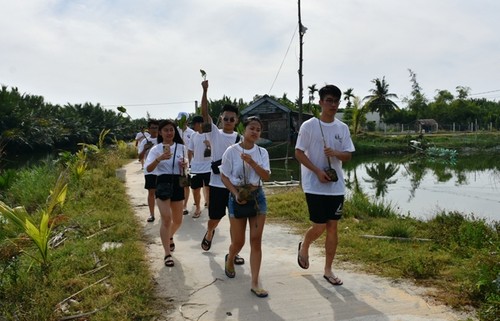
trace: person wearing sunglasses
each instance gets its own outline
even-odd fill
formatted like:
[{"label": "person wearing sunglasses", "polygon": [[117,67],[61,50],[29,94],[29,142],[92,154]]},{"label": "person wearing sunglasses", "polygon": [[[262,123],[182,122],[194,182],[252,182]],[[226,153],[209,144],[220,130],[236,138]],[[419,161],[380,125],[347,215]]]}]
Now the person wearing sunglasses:
[{"label": "person wearing sunglasses", "polygon": [[[215,125],[209,114],[207,94],[209,85],[207,80],[203,80],[202,85],[203,91],[201,103],[201,110],[205,123],[211,123],[211,130],[207,135],[210,142],[211,148],[212,171],[209,184],[209,194],[208,211],[209,219],[207,225],[207,230],[201,243],[202,250],[209,251],[211,247],[215,231],[221,219],[225,216],[229,198],[229,191],[222,182],[219,167],[221,163],[222,156],[228,147],[240,141],[240,136],[235,130],[238,120],[238,107],[231,105],[224,105],[222,109],[222,113],[220,117],[222,128],[220,129]],[[244,259],[235,253],[234,263],[238,265],[244,264]]]}]

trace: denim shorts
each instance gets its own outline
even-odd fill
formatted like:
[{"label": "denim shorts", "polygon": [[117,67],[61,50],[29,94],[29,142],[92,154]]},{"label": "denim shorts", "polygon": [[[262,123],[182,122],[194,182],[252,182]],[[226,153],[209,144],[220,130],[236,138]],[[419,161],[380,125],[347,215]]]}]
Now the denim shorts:
[{"label": "denim shorts", "polygon": [[[258,209],[259,209],[258,214],[263,215],[267,214],[267,203],[265,195],[262,187],[260,186],[256,191],[256,198]],[[228,204],[228,210],[230,219],[231,218],[235,218],[234,213],[234,202],[236,202],[234,195],[230,193]]]}]

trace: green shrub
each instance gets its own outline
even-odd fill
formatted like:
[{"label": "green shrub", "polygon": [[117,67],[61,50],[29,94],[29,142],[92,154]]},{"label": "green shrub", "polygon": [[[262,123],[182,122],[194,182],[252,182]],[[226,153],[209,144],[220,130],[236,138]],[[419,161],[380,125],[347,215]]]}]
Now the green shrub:
[{"label": "green shrub", "polygon": [[403,274],[407,277],[418,279],[425,279],[432,278],[438,276],[442,266],[432,255],[428,255],[426,256],[413,256],[404,261]]},{"label": "green shrub", "polygon": [[413,237],[413,235],[414,229],[408,221],[404,220],[399,220],[392,222],[386,229],[384,235],[387,236],[394,237],[409,238]]}]

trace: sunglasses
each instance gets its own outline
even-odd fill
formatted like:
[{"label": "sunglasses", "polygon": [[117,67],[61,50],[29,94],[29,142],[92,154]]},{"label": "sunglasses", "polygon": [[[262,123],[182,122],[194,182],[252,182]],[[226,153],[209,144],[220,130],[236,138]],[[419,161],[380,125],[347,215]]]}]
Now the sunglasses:
[{"label": "sunglasses", "polygon": [[230,118],[225,117],[224,116],[223,121],[228,122],[235,122],[236,119],[234,117],[230,117]]}]

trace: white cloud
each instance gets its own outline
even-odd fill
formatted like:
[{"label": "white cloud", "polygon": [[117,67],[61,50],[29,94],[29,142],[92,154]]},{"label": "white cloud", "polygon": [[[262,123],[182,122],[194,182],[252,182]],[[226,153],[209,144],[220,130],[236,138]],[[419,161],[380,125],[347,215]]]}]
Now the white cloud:
[{"label": "white cloud", "polygon": [[[145,117],[148,110],[153,117],[175,117],[180,110],[194,111],[194,101],[201,99],[199,68],[206,69],[210,81],[209,98],[218,99],[225,95],[250,101],[255,94],[267,94],[276,78],[270,94],[281,96],[285,92],[291,100],[298,96],[298,38],[296,34],[286,59],[285,54],[297,24],[297,2],[286,0],[265,1],[222,0],[208,1],[194,0],[172,1],[0,1],[2,12],[0,39],[0,84],[18,87],[20,91],[44,96],[48,102],[61,104],[91,102],[114,108],[118,105],[129,105],[128,110],[135,117]],[[453,91],[457,85],[470,86],[473,93],[500,89],[499,74],[500,43],[499,24],[494,15],[499,12],[500,4],[492,0],[478,2],[445,0],[441,1],[349,0],[336,1],[302,1],[302,20],[307,29],[304,39],[304,87],[313,84],[335,83],[344,90],[352,86],[356,95],[364,97],[372,86],[371,80],[385,76],[391,91],[402,98],[410,93],[408,67],[417,73],[417,79],[431,99],[437,88]],[[277,73],[283,60],[282,70]]]}]

